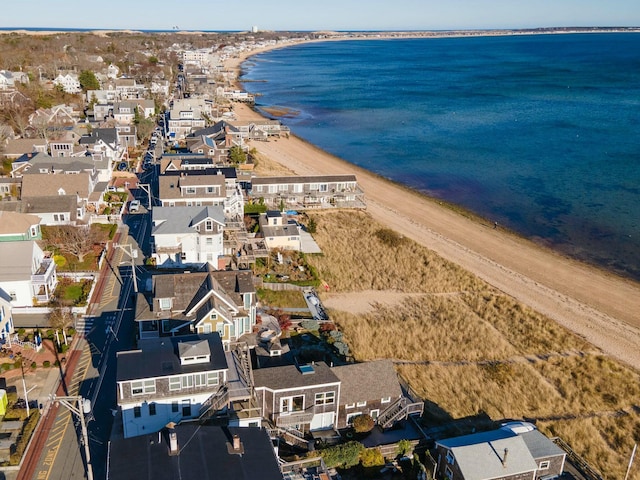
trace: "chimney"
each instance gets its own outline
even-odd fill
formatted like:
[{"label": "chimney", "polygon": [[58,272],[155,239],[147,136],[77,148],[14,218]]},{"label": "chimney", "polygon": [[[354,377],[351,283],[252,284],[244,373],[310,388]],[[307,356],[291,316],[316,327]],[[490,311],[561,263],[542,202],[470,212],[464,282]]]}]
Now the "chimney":
[{"label": "chimney", "polygon": [[172,422],[167,425],[168,432],[169,452],[169,456],[175,456],[179,454],[179,451],[177,438],[177,434],[175,430],[175,424]]},{"label": "chimney", "polygon": [[504,450],[504,453],[502,461],[502,465],[505,469],[506,468],[506,464],[508,455],[508,450],[506,447]]},{"label": "chimney", "polygon": [[228,452],[231,456],[233,454],[242,456],[244,453],[244,448],[242,443],[240,440],[239,435],[235,434],[232,437],[232,439],[231,443],[227,443],[227,446]]},{"label": "chimney", "polygon": [[234,435],[233,436],[233,449],[236,451],[240,450],[241,446],[241,444],[239,436],[236,434]]}]

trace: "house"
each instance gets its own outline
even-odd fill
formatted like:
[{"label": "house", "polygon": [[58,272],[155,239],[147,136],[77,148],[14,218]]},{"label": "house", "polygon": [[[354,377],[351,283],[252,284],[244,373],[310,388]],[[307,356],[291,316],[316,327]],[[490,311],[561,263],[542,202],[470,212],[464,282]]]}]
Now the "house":
[{"label": "house", "polygon": [[113,105],[113,117],[117,123],[122,124],[133,124],[135,118],[137,105],[132,101],[123,101],[119,102],[115,102]]},{"label": "house", "polygon": [[41,173],[25,174],[22,181],[22,198],[30,198],[60,195],[76,195],[78,198],[78,204],[85,205],[89,204],[89,197],[93,191],[97,181],[97,175],[83,171],[76,174]]},{"label": "house", "polygon": [[283,478],[271,440],[266,430],[259,427],[250,427],[240,428],[192,424],[171,425],[157,433],[150,433],[134,438],[112,440],[110,444],[106,479],[131,480],[149,479],[160,480],[241,480],[246,479],[279,480]]},{"label": "house", "polygon": [[[256,140],[266,140],[270,137],[279,137],[283,136],[287,137],[291,134],[289,127],[285,126],[278,120],[256,119],[257,120],[244,121],[230,120],[228,123],[240,132],[246,138]],[[239,95],[233,91],[231,99],[238,101],[254,101],[249,97]]]},{"label": "house", "polygon": [[264,241],[268,249],[301,250],[301,243],[300,234],[296,220],[290,220],[287,215],[277,210],[272,210],[260,215],[259,220],[260,229],[264,237]]},{"label": "house", "polygon": [[403,395],[393,363],[389,360],[378,360],[369,362],[357,363],[334,367],[332,370],[341,382],[338,416],[336,422],[336,428],[344,428],[349,427],[356,416],[365,414],[370,416],[383,428],[391,427],[395,421],[407,418],[409,414],[422,413],[423,403],[410,403]]},{"label": "house", "polygon": [[219,269],[219,258],[224,255],[223,236],[225,221],[223,206],[186,207],[155,207],[152,212],[152,227],[153,257],[158,267],[176,267],[201,266],[206,262],[215,269]]},{"label": "house", "polygon": [[121,99],[119,100],[135,99],[144,97],[145,89],[144,85],[137,84],[136,80],[132,78],[126,78],[123,77],[115,79],[115,84],[116,98]]},{"label": "house", "polygon": [[190,98],[188,99],[175,100],[169,112],[168,127],[169,137],[177,139],[183,139],[193,131],[204,127],[206,123],[205,118],[211,116],[212,108],[211,110],[212,102],[210,100]]},{"label": "house", "polygon": [[60,87],[67,93],[74,94],[79,93],[82,91],[80,83],[77,75],[69,73],[65,75],[60,74],[53,80],[53,84]]},{"label": "house", "polygon": [[19,139],[7,139],[4,149],[3,155],[9,159],[17,159],[21,157],[25,154],[46,153],[47,151],[47,140],[38,138],[30,139],[25,139],[21,138]]},{"label": "house", "polygon": [[26,214],[8,211],[0,211],[0,243],[5,242],[21,241],[38,240],[42,240],[42,234],[40,228],[40,218],[35,215]]},{"label": "house", "polygon": [[0,210],[8,212],[15,212],[37,216],[40,220],[40,225],[74,225],[85,217],[86,213],[85,205],[79,202],[78,196],[75,194],[70,195],[59,195],[36,197],[23,197],[21,200],[0,202]]},{"label": "house", "polygon": [[11,298],[8,293],[0,289],[0,342],[4,343],[7,338],[14,333],[14,325],[12,311]]},{"label": "house", "polygon": [[10,200],[13,198],[18,198],[21,187],[21,180],[9,177],[0,177],[0,199],[4,199],[5,201]]},{"label": "house", "polygon": [[160,174],[163,174],[168,171],[178,171],[182,170],[186,171],[197,170],[201,170],[215,168],[215,163],[213,159],[201,154],[190,154],[186,155],[182,154],[163,154],[160,160]]},{"label": "house", "polygon": [[178,422],[199,417],[211,397],[215,397],[227,381],[228,363],[220,337],[217,333],[198,335],[149,339],[142,339],[137,350],[117,352],[117,403],[121,411],[125,438],[158,431],[169,422]]},{"label": "house", "polygon": [[254,177],[251,181],[251,187],[247,197],[255,202],[262,198],[267,205],[272,208],[279,208],[283,206],[287,209],[336,208],[366,208],[363,192],[357,183],[355,175],[345,175],[291,176],[261,177]]},{"label": "house", "polygon": [[111,79],[116,79],[118,76],[120,72],[119,67],[110,63],[108,67],[107,68],[107,77]]},{"label": "house", "polygon": [[46,257],[43,251],[34,240],[6,242],[0,244],[0,290],[4,291],[9,297],[13,307],[25,307],[40,303],[47,303],[51,298],[57,284],[56,266],[53,259]]},{"label": "house", "polygon": [[205,334],[218,331],[226,348],[233,342],[240,340],[242,336],[251,332],[256,323],[256,292],[251,271],[212,271],[170,274],[160,274],[152,277],[152,291],[138,294],[135,317],[140,339],[174,335],[196,333]]},{"label": "house", "polygon": [[322,362],[303,365],[290,365],[260,369],[253,371],[254,386],[258,404],[262,405],[263,417],[268,420],[277,427],[285,430],[294,429],[302,433],[310,431],[335,428],[337,418],[341,384],[340,380],[329,366]]},{"label": "house", "polygon": [[437,458],[437,472],[444,478],[451,480],[486,480],[498,478],[507,480],[542,479],[556,478],[561,475],[564,467],[565,453],[557,446],[535,428],[519,434],[511,428],[501,428],[501,429],[442,440],[436,442]]},{"label": "house", "polygon": [[77,124],[80,115],[79,111],[75,110],[73,106],[62,104],[47,108],[40,108],[29,116],[29,122],[32,126],[40,131],[45,130],[47,126],[53,128],[58,128],[61,126],[72,126]]},{"label": "house", "polygon": [[225,217],[235,217],[244,213],[244,199],[240,188],[236,182],[236,173],[234,168],[209,168],[194,170],[184,170],[176,171],[168,167],[164,174],[159,176],[159,197],[162,206],[200,206],[211,205],[224,207]]}]

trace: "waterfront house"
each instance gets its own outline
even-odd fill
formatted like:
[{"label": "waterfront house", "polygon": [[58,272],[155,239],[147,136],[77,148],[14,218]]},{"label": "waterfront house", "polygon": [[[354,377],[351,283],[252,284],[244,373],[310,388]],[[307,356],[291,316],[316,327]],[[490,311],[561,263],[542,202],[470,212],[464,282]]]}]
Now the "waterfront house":
[{"label": "waterfront house", "polygon": [[158,431],[169,422],[178,422],[199,417],[202,409],[210,398],[219,395],[227,380],[228,364],[220,337],[217,333],[204,335],[141,339],[137,350],[117,352],[117,402],[122,414],[123,429],[125,438]]},{"label": "waterfront house", "polygon": [[152,212],[152,227],[153,257],[157,266],[161,268],[166,267],[174,268],[197,267],[209,264],[216,270],[220,268],[219,259],[224,255],[223,235],[225,223],[224,208],[220,206],[203,206],[197,207],[175,206],[173,207],[155,207]]},{"label": "waterfront house", "polygon": [[223,206],[226,218],[235,218],[242,215],[244,210],[244,199],[240,188],[236,182],[236,173],[234,168],[209,168],[193,170],[175,170],[167,168],[164,174],[159,176],[159,198],[162,206]]},{"label": "waterfront house", "polygon": [[270,249],[294,250],[299,251],[301,248],[301,241],[299,229],[296,221],[291,219],[285,214],[277,210],[271,210],[259,215],[259,221],[260,229],[264,239],[265,245]]},{"label": "waterfront house", "polygon": [[316,176],[291,176],[257,177],[252,178],[248,198],[255,202],[262,200],[270,208],[281,208],[299,210],[315,208],[366,208],[363,192],[357,183],[355,175],[318,175]]},{"label": "waterfront house", "polygon": [[138,294],[135,317],[140,339],[171,335],[219,332],[226,349],[233,342],[239,341],[242,336],[251,332],[256,323],[256,294],[251,271],[212,271],[153,275],[151,291]]},{"label": "waterfront house", "polygon": [[40,228],[40,220],[39,216],[9,211],[4,211],[0,210],[0,243],[5,242],[36,240],[42,240],[42,234]]},{"label": "waterfront house", "polygon": [[423,402],[412,402],[405,398],[392,362],[388,359],[369,362],[357,363],[334,367],[333,372],[341,380],[341,386],[338,416],[336,422],[336,428],[345,428],[351,425],[355,417],[366,414],[372,417],[381,428],[391,428],[395,422],[406,419],[411,414],[421,414],[423,409]]},{"label": "waterfront house", "polygon": [[558,478],[563,473],[565,453],[549,439],[533,427],[520,433],[508,427],[496,430],[436,441],[437,459],[437,472],[441,477],[451,480],[486,480],[498,478],[507,480],[542,479]]},{"label": "waterfront house", "polygon": [[340,380],[324,361],[311,364],[301,365],[290,365],[258,369],[253,372],[255,390],[258,404],[262,407],[263,417],[277,427],[284,430],[293,430],[297,435],[316,430],[332,429],[336,424],[340,394]]}]

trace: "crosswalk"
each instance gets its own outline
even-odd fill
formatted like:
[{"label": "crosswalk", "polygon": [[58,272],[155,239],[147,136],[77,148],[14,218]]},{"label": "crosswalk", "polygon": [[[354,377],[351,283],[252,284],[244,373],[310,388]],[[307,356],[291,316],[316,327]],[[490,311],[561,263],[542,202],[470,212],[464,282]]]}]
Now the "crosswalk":
[{"label": "crosswalk", "polygon": [[104,313],[101,317],[85,316],[79,317],[76,322],[76,329],[77,333],[86,338],[96,326],[97,319],[103,325],[106,333],[111,331],[116,322],[117,312]]}]

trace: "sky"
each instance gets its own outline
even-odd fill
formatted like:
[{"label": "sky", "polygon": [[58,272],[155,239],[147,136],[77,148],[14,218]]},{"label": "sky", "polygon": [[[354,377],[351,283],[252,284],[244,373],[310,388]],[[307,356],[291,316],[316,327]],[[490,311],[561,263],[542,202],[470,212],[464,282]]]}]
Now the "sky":
[{"label": "sky", "polygon": [[106,2],[95,2],[84,0],[3,0],[9,4],[3,6],[0,16],[0,28],[54,28],[172,30],[177,26],[180,30],[245,31],[254,26],[261,30],[291,31],[342,30],[433,30],[554,27],[561,26],[640,26],[640,0],[267,0],[110,0]]}]

